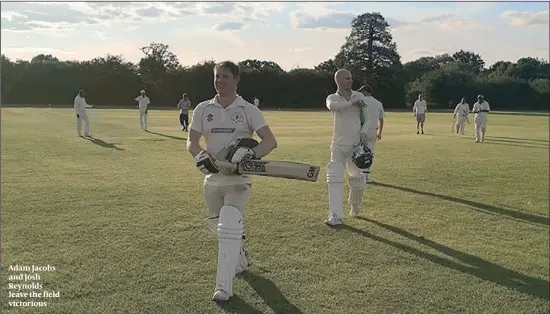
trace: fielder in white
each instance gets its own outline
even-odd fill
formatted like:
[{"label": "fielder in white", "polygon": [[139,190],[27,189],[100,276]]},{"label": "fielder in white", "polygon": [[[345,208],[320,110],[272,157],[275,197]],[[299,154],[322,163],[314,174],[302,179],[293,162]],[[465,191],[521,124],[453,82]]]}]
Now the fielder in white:
[{"label": "fielder in white", "polygon": [[465,102],[465,98],[462,98],[460,103],[456,106],[452,117],[456,119],[456,134],[460,133],[462,135],[466,134],[465,133],[465,125],[469,111],[469,107],[468,103]]},{"label": "fielder in white", "polygon": [[475,141],[475,143],[482,143],[484,139],[486,131],[486,126],[488,113],[490,112],[490,108],[489,103],[485,100],[483,95],[477,95],[477,102],[473,106],[472,111],[474,114]]},{"label": "fielder in white", "polygon": [[254,100],[254,105],[259,108],[259,104],[260,102],[258,98],[256,96]]},{"label": "fielder in white", "polygon": [[148,105],[150,104],[150,100],[146,95],[145,89],[140,91],[140,96],[136,97],[135,102],[137,100],[140,113],[140,120],[141,130],[143,131],[147,131],[147,125]]},{"label": "fielder in white", "polygon": [[[251,178],[243,175],[227,174],[227,170],[219,168],[216,164],[216,159],[226,158],[222,156],[215,157],[218,152],[228,144],[239,138],[253,138],[254,131],[261,138],[261,142],[253,149],[241,147],[228,157],[229,162],[238,163],[246,159],[263,157],[270,153],[277,145],[276,140],[259,109],[236,94],[238,83],[240,79],[240,68],[233,62],[226,61],[216,65],[214,69],[214,84],[217,94],[213,99],[201,103],[194,109],[187,146],[189,153],[194,157],[196,165],[200,171],[206,174],[204,182],[204,197],[210,217],[219,217],[217,228],[219,241],[216,289],[213,296],[214,301],[228,301],[233,294],[233,277],[248,266],[247,252],[244,246],[244,215],[251,191]],[[202,135],[205,139],[205,149],[201,148],[199,141]]]},{"label": "fielder in white", "polygon": [[348,201],[351,207],[350,215],[353,217],[357,216],[362,203],[365,183],[365,177],[361,169],[352,161],[351,152],[354,145],[367,142],[368,123],[361,123],[361,115],[366,116],[367,112],[364,105],[367,101],[365,96],[361,93],[351,89],[353,81],[351,73],[344,69],[337,70],[334,77],[337,87],[337,91],[326,98],[326,106],[333,114],[333,136],[330,148],[331,152],[330,161],[327,166],[326,178],[328,186],[328,196],[329,202],[328,219],[323,222],[331,226],[343,224],[344,180],[347,172],[350,189]]},{"label": "fielder in white", "polygon": [[77,121],[77,132],[78,136],[82,137],[81,128],[83,121],[84,123],[84,136],[91,137],[89,123],[89,118],[86,109],[94,106],[88,105],[84,97],[85,95],[85,91],[80,89],[77,95],[74,100],[74,108],[76,113]]},{"label": "fielder in white", "polygon": [[424,129],[425,115],[427,111],[427,103],[424,99],[423,95],[419,93],[418,99],[415,103],[413,107],[413,113],[416,118],[417,124],[417,134],[419,134],[419,128],[421,129],[421,133],[424,134]]},{"label": "fielder in white", "polygon": [[[364,87],[360,88],[361,91],[366,98],[367,119],[366,120],[367,127],[366,134],[366,145],[371,151],[374,155],[374,150],[376,141],[381,139],[384,122],[384,111],[383,104],[378,100],[372,96],[372,90],[370,86],[365,85]],[[370,168],[362,170],[365,175],[366,183],[373,182],[370,178],[372,164]]]}]

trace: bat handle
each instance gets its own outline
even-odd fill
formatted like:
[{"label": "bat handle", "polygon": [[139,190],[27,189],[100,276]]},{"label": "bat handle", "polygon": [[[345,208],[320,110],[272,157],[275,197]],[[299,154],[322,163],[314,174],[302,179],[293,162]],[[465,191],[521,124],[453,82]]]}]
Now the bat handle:
[{"label": "bat handle", "polygon": [[239,174],[238,169],[238,164],[230,163],[232,162],[222,161],[217,161],[216,165],[217,164],[219,168],[223,168],[224,170],[226,169],[232,171],[233,173],[238,175]]}]

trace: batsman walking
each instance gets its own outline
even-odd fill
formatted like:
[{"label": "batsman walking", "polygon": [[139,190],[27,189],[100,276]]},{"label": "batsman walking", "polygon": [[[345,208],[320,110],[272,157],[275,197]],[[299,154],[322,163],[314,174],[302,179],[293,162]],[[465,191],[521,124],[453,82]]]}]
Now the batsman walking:
[{"label": "batsman walking", "polygon": [[[200,103],[193,112],[187,146],[187,150],[194,158],[197,168],[205,174],[204,185],[204,197],[210,217],[218,217],[217,231],[218,235],[218,262],[215,291],[212,300],[217,301],[227,301],[233,296],[233,277],[248,266],[248,254],[244,244],[244,224],[245,208],[249,200],[252,182],[251,178],[245,175],[234,175],[216,164],[218,160],[228,161],[235,164],[248,159],[258,159],[269,154],[277,145],[276,140],[259,109],[236,94],[240,76],[240,68],[234,63],[226,60],[214,66],[214,84],[217,94],[213,99]],[[227,150],[226,148],[239,139],[252,139],[255,131],[262,141],[254,147],[237,147]],[[205,139],[205,149],[201,148],[199,141],[202,135]],[[229,152],[218,157],[220,151]]]},{"label": "batsman walking", "polygon": [[462,135],[466,134],[465,133],[465,122],[466,122],[468,118],[467,117],[469,113],[469,106],[467,102],[466,104],[465,98],[462,98],[460,103],[456,106],[452,117],[456,119],[456,134],[460,133]]},{"label": "batsman walking", "polygon": [[328,197],[329,201],[328,218],[324,222],[331,226],[343,224],[344,180],[347,171],[350,189],[348,201],[351,207],[350,216],[358,216],[359,208],[363,201],[364,188],[366,181],[361,168],[365,169],[366,167],[359,168],[352,156],[355,149],[362,143],[366,147],[368,128],[368,124],[363,122],[367,120],[367,112],[365,107],[366,97],[361,93],[351,89],[353,81],[351,73],[347,70],[341,69],[336,72],[334,77],[337,87],[337,91],[326,98],[326,106],[333,114],[333,136],[330,148],[331,156],[327,168],[326,176],[328,187]]}]

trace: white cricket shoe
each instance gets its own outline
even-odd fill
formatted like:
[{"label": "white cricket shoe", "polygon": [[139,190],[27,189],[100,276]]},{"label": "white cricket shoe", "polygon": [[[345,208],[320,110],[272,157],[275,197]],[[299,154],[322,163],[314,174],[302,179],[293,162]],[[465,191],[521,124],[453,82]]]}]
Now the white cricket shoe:
[{"label": "white cricket shoe", "polygon": [[243,246],[241,250],[238,263],[236,269],[235,275],[237,275],[243,272],[247,269],[250,264],[250,255],[247,249]]},{"label": "white cricket shoe", "polygon": [[330,226],[332,226],[341,225],[343,222],[341,218],[337,218],[331,217],[330,218],[325,220],[324,223]]},{"label": "white cricket shoe", "polygon": [[213,301],[219,302],[223,302],[227,301],[232,297],[226,291],[219,289],[217,290],[216,290],[212,298]]}]

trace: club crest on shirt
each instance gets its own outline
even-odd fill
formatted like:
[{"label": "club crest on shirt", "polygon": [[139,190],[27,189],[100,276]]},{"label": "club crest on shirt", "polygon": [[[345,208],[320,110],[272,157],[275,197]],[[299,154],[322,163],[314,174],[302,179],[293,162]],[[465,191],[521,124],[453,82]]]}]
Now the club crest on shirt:
[{"label": "club crest on shirt", "polygon": [[241,113],[235,112],[235,114],[234,112],[230,118],[230,120],[234,122],[235,123],[242,123],[244,119],[243,115]]},{"label": "club crest on shirt", "polygon": [[212,113],[209,113],[207,116],[207,121],[210,122],[213,120],[213,116]]}]

